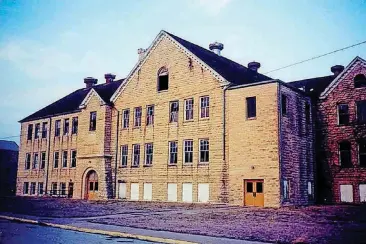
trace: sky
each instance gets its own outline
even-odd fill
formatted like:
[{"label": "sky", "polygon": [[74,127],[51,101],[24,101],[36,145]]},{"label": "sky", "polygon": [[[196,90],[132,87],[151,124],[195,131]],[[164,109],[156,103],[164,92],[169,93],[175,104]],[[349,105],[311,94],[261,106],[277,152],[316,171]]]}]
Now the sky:
[{"label": "sky", "polygon": [[[298,0],[264,0],[260,1],[242,0],[122,0],[67,0],[59,1],[37,0],[0,0],[0,139],[7,138],[19,142],[20,127],[19,120],[77,89],[84,87],[83,78],[90,76],[98,78],[100,83],[104,82],[104,73],[115,73],[119,79],[126,77],[138,60],[137,49],[148,47],[161,30],[165,30],[194,43],[207,48],[210,43],[217,41],[224,44],[222,55],[244,65],[251,61],[261,62],[260,72],[265,73],[274,69],[357,43],[366,41],[366,0],[320,0],[316,1]],[[287,82],[312,77],[330,75],[330,67],[336,64],[347,65],[356,55],[366,59],[366,44],[359,46],[299,65],[267,74]]]}]

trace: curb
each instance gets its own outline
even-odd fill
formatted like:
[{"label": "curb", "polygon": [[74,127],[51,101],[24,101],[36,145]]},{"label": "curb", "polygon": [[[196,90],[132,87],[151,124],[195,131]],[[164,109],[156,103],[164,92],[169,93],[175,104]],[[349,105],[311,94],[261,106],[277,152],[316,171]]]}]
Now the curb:
[{"label": "curb", "polygon": [[140,235],[125,233],[121,232],[109,231],[94,229],[74,227],[75,226],[56,224],[43,222],[29,219],[20,218],[1,215],[0,214],[0,219],[5,219],[7,220],[19,222],[39,225],[41,226],[45,226],[69,230],[81,232],[94,234],[98,234],[116,237],[135,239],[154,242],[172,244],[197,244],[199,243],[186,241],[156,237]]}]

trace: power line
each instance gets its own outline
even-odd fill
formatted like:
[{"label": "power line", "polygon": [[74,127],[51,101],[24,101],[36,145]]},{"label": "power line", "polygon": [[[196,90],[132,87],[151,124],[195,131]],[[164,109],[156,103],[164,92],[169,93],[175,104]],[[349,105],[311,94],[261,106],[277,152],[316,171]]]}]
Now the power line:
[{"label": "power line", "polygon": [[366,41],[363,41],[343,48],[332,51],[327,53],[310,58],[305,60],[301,61],[288,65],[272,70],[269,71],[264,73],[265,74],[266,74],[280,70],[297,65],[306,62],[323,57],[337,52],[342,51],[347,49],[352,48],[356,46],[361,45],[366,43]]},{"label": "power line", "polygon": [[17,136],[11,136],[0,138],[0,140],[13,138],[18,137],[20,137],[20,135],[15,135]]}]

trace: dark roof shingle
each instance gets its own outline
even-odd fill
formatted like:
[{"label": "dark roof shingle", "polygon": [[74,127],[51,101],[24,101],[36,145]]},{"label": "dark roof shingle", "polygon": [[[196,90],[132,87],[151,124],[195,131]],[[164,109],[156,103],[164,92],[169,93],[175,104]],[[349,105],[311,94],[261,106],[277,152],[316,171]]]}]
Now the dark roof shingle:
[{"label": "dark roof shingle", "polygon": [[14,141],[0,140],[0,150],[13,151],[19,151],[19,146]]},{"label": "dark roof shingle", "polygon": [[109,103],[110,98],[123,81],[123,79],[115,81],[108,84],[105,83],[94,86],[91,88],[85,88],[79,89],[62,98],[30,115],[19,121],[20,122],[24,122],[44,118],[51,116],[70,113],[78,111],[80,105],[86,96],[92,88],[95,90],[104,101],[104,102]]},{"label": "dark roof shingle", "polygon": [[220,56],[211,51],[185,40],[170,33],[166,32],[170,36],[186,48],[200,59],[223,77],[234,85],[248,84],[268,80],[272,80],[272,78],[251,70],[244,66],[222,56]]}]

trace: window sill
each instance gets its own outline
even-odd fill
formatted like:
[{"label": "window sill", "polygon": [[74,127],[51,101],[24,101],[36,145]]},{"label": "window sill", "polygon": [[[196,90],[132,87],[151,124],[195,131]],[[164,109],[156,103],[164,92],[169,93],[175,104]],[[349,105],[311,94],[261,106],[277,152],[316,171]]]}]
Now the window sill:
[{"label": "window sill", "polygon": [[139,165],[132,165],[131,168],[139,168]]},{"label": "window sill", "polygon": [[144,164],[143,167],[147,167],[148,168],[154,166],[152,164],[150,165]]},{"label": "window sill", "polygon": [[200,162],[199,161],[198,166],[208,166],[209,164],[209,162]]},{"label": "window sill", "polygon": [[210,119],[209,117],[201,118],[200,116],[199,121],[206,121]]},{"label": "window sill", "polygon": [[135,130],[136,129],[140,129],[141,131],[141,126],[135,126],[131,129]]},{"label": "window sill", "polygon": [[183,167],[192,167],[193,165],[193,163],[183,163]]},{"label": "window sill", "polygon": [[124,166],[119,166],[119,168],[127,168],[127,165],[122,165]]},{"label": "window sill", "polygon": [[177,163],[175,164],[170,163],[169,162],[168,167],[177,167]]},{"label": "window sill", "polygon": [[256,120],[258,118],[256,117],[250,117],[248,118],[247,116],[246,120],[250,121],[251,120]]},{"label": "window sill", "polygon": [[189,123],[194,122],[194,119],[189,119],[191,120],[184,120],[183,123]]}]

